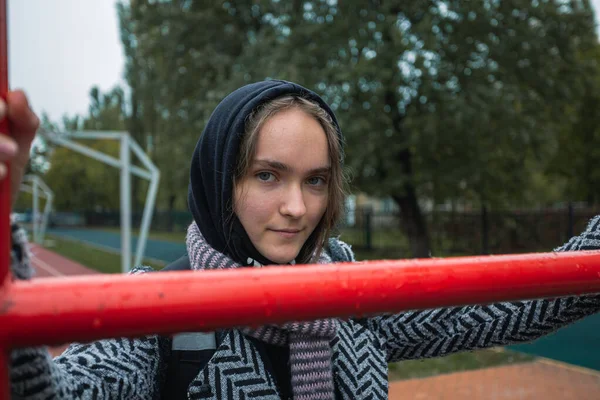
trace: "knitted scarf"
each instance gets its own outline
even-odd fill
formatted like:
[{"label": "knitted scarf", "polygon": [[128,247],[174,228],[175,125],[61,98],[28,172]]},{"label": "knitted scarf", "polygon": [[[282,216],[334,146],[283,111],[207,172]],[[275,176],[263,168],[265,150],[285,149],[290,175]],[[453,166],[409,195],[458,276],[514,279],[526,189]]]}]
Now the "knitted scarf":
[{"label": "knitted scarf", "polygon": [[[335,336],[338,322],[334,319],[323,319],[311,322],[297,322],[287,323],[280,326],[265,325],[256,329],[245,328],[241,329],[243,333],[270,344],[281,346],[290,345],[291,383],[294,400],[329,400],[334,399],[334,389],[332,372],[330,340]],[[189,226],[186,241],[189,259],[193,270],[240,268],[241,266],[225,255],[215,250],[207,243],[194,222]]]}]

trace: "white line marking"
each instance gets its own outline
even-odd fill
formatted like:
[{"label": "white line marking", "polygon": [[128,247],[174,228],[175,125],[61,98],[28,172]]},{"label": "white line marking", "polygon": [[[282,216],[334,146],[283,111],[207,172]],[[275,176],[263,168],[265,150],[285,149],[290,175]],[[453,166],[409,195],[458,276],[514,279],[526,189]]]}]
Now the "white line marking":
[{"label": "white line marking", "polygon": [[33,255],[32,259],[32,263],[37,267],[45,271],[53,276],[63,276],[65,275],[61,273],[51,266]]}]

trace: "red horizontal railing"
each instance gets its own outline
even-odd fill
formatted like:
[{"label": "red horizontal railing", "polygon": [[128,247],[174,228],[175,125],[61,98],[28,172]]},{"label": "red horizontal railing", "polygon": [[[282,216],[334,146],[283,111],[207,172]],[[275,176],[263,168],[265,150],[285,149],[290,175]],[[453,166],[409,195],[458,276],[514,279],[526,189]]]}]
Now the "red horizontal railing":
[{"label": "red horizontal railing", "polygon": [[107,337],[140,335],[150,333],[167,333],[185,330],[211,330],[238,326],[333,317],[343,317],[429,308],[600,292],[600,252],[580,252],[394,261],[385,261],[218,271],[157,273],[125,276],[115,275],[47,279],[16,282],[3,289],[0,306],[0,342],[15,347],[91,340]]},{"label": "red horizontal railing", "polygon": [[[29,281],[6,282],[0,290],[0,348],[5,352],[10,348],[156,333],[166,334],[178,331],[202,330],[333,317],[359,316],[429,308],[600,292],[600,251],[495,256],[334,264],[217,271],[154,273],[127,276],[115,275],[44,279]],[[6,359],[1,367],[0,388],[8,393]]]}]

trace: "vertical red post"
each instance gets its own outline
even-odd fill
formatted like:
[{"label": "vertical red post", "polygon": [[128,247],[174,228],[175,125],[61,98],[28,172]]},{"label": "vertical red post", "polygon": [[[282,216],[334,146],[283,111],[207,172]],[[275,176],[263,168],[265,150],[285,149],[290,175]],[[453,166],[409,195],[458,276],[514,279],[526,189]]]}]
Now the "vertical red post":
[{"label": "vertical red post", "polygon": [[[10,264],[10,224],[9,217],[11,204],[10,193],[10,180],[9,175],[2,181],[0,181],[0,300],[6,291],[10,282],[9,272]],[[8,92],[8,66],[7,11],[6,0],[0,0],[0,96],[5,100]],[[7,347],[7,343],[0,343],[0,400],[5,399],[9,400],[9,377],[8,373],[9,351]],[[7,119],[0,121],[0,133],[5,134],[9,134]]]},{"label": "vertical red post", "polygon": [[[10,254],[10,226],[9,217],[11,204],[10,203],[10,180],[8,177],[0,182],[0,287],[7,283],[9,270]],[[8,44],[7,35],[7,15],[6,0],[0,0],[0,96],[5,100],[8,90],[8,53],[7,48]],[[5,119],[0,122],[0,133],[4,134],[8,134],[8,121]]]},{"label": "vertical red post", "polygon": [[10,400],[9,385],[9,372],[8,368],[9,364],[9,350],[1,345],[0,348],[0,400]]}]

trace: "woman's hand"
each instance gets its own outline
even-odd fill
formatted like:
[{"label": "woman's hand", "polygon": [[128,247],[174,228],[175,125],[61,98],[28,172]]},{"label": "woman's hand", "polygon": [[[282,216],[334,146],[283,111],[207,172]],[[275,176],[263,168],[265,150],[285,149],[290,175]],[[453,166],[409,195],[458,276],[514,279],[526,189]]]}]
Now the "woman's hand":
[{"label": "woman's hand", "polygon": [[6,102],[0,99],[0,121],[7,117],[10,132],[0,132],[0,180],[6,179],[8,169],[6,164],[10,163],[11,199],[13,206],[19,192],[21,181],[29,159],[31,144],[34,138],[39,125],[39,119],[30,108],[28,102],[26,95],[23,91],[18,90],[8,93]]}]

